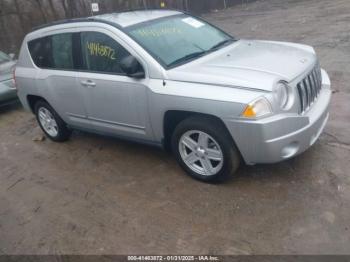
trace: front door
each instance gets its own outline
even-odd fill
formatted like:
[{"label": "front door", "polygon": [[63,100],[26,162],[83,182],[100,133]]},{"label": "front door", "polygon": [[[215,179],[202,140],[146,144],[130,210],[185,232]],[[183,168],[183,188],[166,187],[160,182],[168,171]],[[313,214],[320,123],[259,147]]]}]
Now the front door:
[{"label": "front door", "polygon": [[150,128],[147,127],[147,116],[147,79],[137,79],[131,78],[125,75],[120,68],[120,60],[131,54],[123,47],[116,40],[104,33],[92,31],[87,32],[81,32],[81,47],[84,70],[79,73],[78,82],[85,91],[85,101],[87,114],[93,129],[102,132],[136,138],[143,139],[150,139]]}]

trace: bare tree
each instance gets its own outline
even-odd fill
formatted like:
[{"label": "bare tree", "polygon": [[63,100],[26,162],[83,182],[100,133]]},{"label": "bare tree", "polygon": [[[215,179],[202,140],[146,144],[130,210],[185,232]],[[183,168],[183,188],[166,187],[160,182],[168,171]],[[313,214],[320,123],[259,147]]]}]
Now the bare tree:
[{"label": "bare tree", "polygon": [[46,24],[48,22],[47,19],[46,15],[42,7],[42,4],[40,0],[35,0],[36,3],[38,7],[38,9],[42,17]]},{"label": "bare tree", "polygon": [[16,9],[16,12],[18,16],[19,20],[21,24],[22,29],[23,28],[25,24],[24,20],[22,16],[22,12],[21,14],[19,5],[18,0],[14,0],[14,4]]},{"label": "bare tree", "polygon": [[57,20],[59,18],[54,6],[52,0],[48,0],[49,2],[50,8],[52,12],[53,16],[54,19]]}]

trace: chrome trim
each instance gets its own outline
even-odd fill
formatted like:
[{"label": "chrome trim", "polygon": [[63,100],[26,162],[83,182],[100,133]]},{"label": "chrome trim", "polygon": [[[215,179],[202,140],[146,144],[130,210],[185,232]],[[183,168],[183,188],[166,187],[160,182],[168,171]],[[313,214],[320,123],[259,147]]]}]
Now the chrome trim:
[{"label": "chrome trim", "polygon": [[302,114],[309,110],[318,97],[322,87],[322,79],[320,66],[318,62],[317,63],[310,73],[302,80],[297,84],[297,88],[299,96],[300,106],[300,114]]}]

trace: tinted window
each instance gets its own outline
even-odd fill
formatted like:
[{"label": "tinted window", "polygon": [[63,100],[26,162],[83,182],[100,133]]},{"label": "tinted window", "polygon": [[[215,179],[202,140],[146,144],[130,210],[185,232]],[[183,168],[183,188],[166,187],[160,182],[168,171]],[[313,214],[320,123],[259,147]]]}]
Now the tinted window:
[{"label": "tinted window", "polygon": [[28,43],[30,53],[34,62],[37,66],[41,68],[64,69],[74,69],[73,56],[73,49],[72,34],[59,34],[55,35],[37,39],[32,41]]},{"label": "tinted window", "polygon": [[59,69],[72,69],[74,68],[73,61],[73,57],[72,52],[73,54],[72,41],[72,34],[58,34],[60,35],[55,35],[51,37],[52,45],[52,49],[53,67]]},{"label": "tinted window", "polygon": [[113,73],[120,74],[124,74],[120,67],[120,61],[124,58],[130,55],[124,48],[113,39],[106,35],[101,33],[95,32],[82,32],[81,35],[81,45],[84,65],[86,70],[96,72]]},{"label": "tinted window", "polygon": [[37,66],[41,68],[49,68],[52,66],[51,51],[51,42],[49,37],[47,37],[38,39],[32,41],[28,43],[30,53],[35,64]]}]

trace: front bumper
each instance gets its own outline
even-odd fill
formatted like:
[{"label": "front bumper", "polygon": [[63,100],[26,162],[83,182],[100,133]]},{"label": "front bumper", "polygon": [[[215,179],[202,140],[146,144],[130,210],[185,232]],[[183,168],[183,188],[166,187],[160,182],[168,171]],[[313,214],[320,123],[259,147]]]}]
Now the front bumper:
[{"label": "front bumper", "polygon": [[322,132],[327,122],[329,115],[329,108],[331,96],[330,81],[327,73],[322,69],[322,90],[317,100],[309,111],[303,115],[295,114],[285,114],[268,117],[257,121],[241,120],[229,120],[225,122],[241,153],[246,163],[251,165],[259,163],[275,163],[295,156],[305,151],[314,144]]},{"label": "front bumper", "polygon": [[6,104],[17,99],[17,93],[15,88],[14,87],[13,80],[11,79],[9,80],[0,82],[0,105],[5,104]]}]

